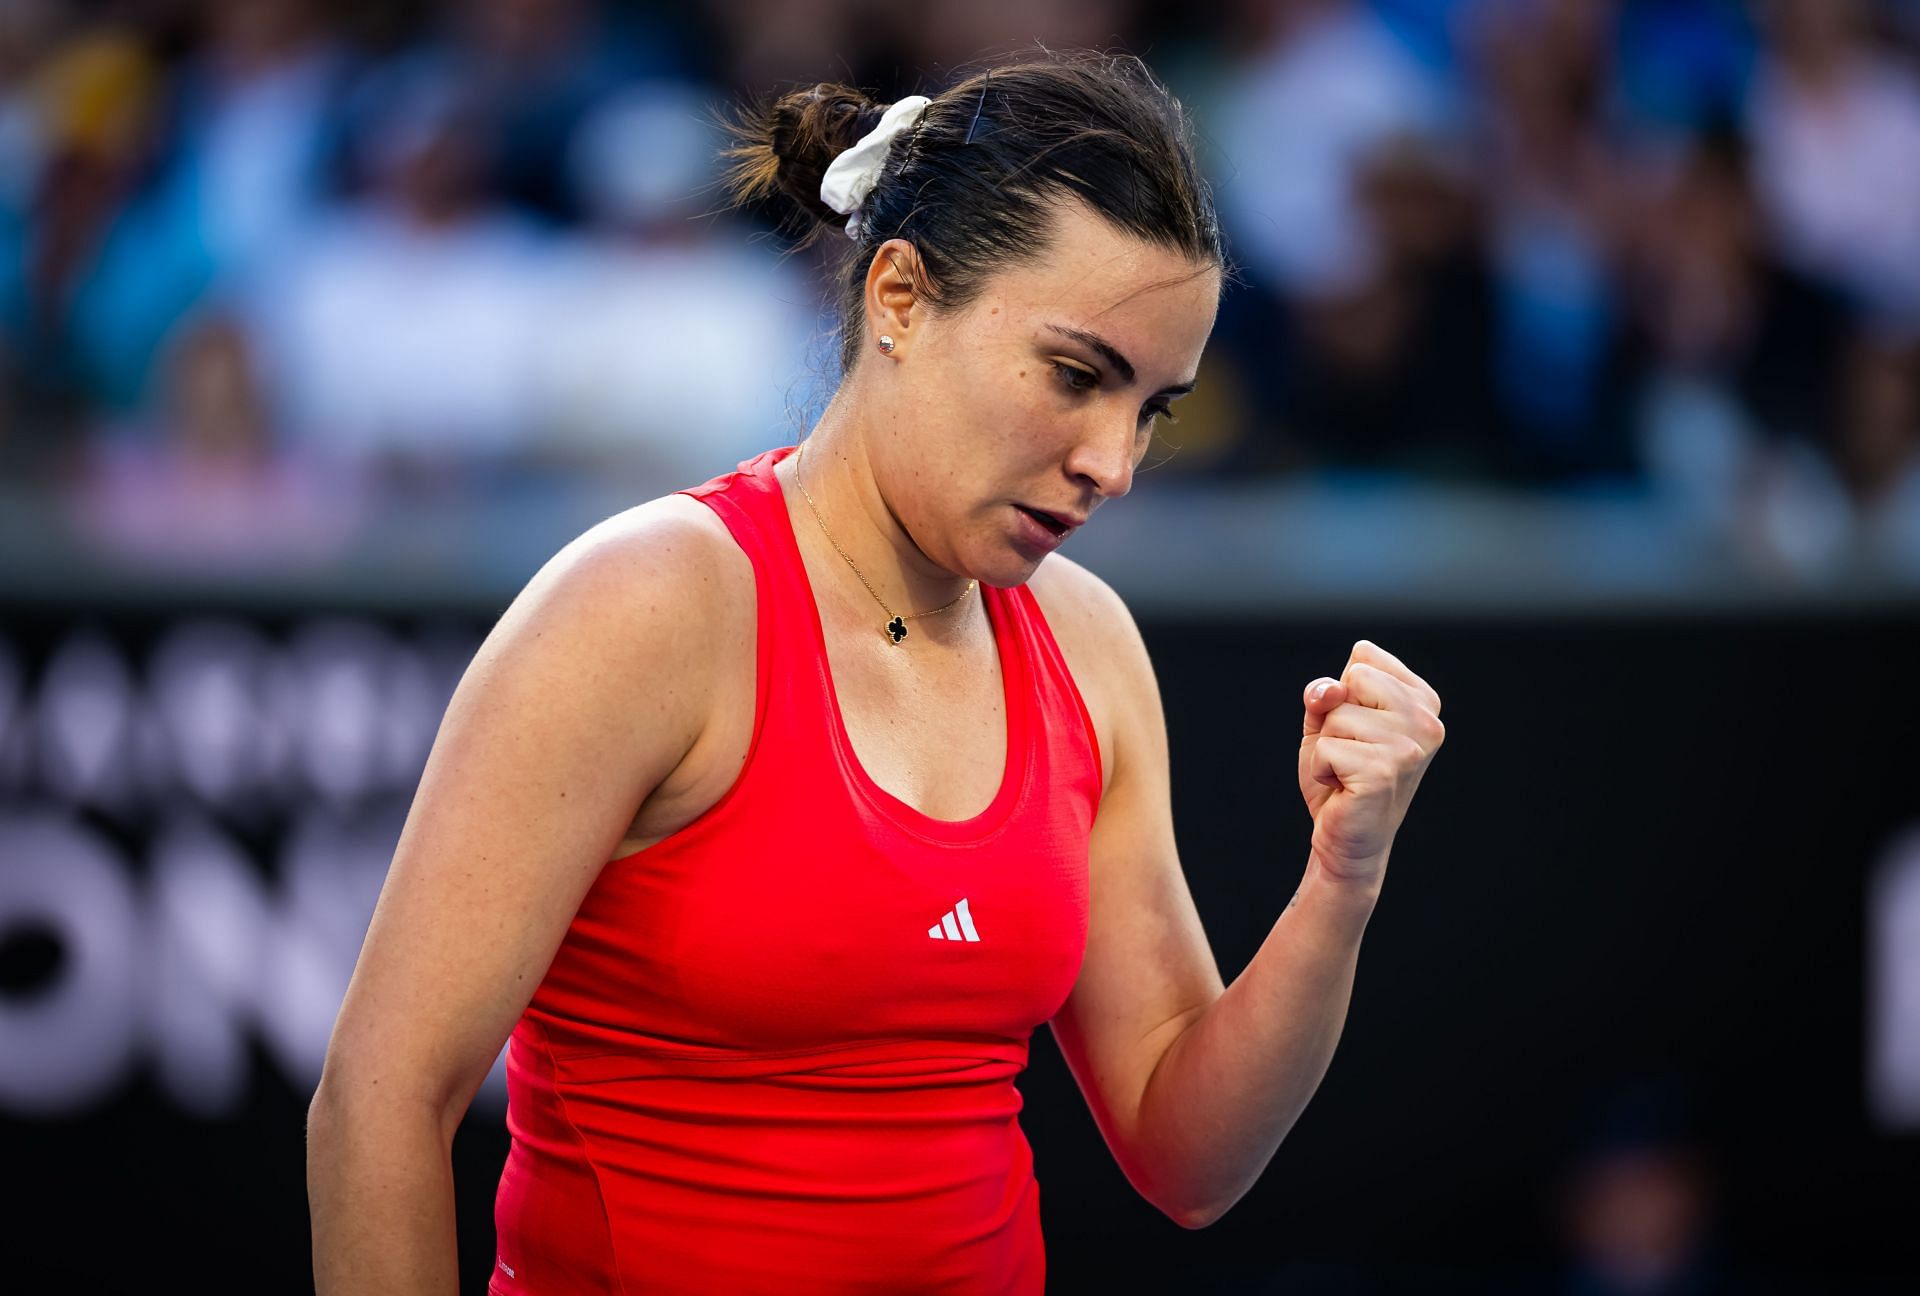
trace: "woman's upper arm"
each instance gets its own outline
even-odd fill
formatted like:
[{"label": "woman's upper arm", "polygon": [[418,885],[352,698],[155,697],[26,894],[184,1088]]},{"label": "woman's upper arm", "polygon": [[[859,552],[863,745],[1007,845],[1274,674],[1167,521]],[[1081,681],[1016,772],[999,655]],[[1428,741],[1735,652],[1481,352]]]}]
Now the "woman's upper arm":
[{"label": "woman's upper arm", "polygon": [[1160,690],[1144,638],[1121,597],[1090,571],[1064,563],[1052,574],[1054,595],[1046,613],[1070,665],[1107,715],[1111,744],[1102,763],[1110,778],[1088,840],[1091,919],[1079,977],[1049,1026],[1118,1164],[1148,1199],[1163,1204],[1169,1200],[1148,1177],[1154,1162],[1143,1135],[1141,1117],[1148,1085],[1160,1060],[1183,1029],[1225,990],[1176,849],[1172,812],[1168,736]]},{"label": "woman's upper arm", "polygon": [[561,550],[532,578],[485,638],[454,692],[424,767],[329,1044],[321,1085],[336,1103],[376,1097],[437,1109],[450,1134],[543,976],[579,905],[644,800],[676,767],[707,723],[713,655],[702,643],[730,541],[684,508],[686,497],[667,496],[602,523]]}]

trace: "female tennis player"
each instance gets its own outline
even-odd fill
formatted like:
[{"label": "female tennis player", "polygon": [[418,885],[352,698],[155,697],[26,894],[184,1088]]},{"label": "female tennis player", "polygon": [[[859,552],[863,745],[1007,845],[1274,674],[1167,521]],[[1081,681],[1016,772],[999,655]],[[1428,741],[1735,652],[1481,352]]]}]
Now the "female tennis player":
[{"label": "female tennis player", "polygon": [[1304,881],[1250,966],[1224,987],[1175,855],[1162,705],[1142,636],[1109,585],[1055,551],[1129,487],[1159,418],[1193,384],[1228,264],[1179,105],[1136,59],[1064,53],[996,67],[936,95],[881,105],[829,84],[741,113],[731,178],[739,200],[779,196],[845,246],[843,381],[809,436],[596,525],[550,559],[491,630],[455,693],[426,766],[336,1026],[309,1119],[309,1182],[318,1291],[454,1293],[458,1276],[450,1140],[504,1042],[512,1145],[497,1192],[493,1293],[1040,1294],[1045,1274],[1037,1176],[1017,1114],[1032,1028],[1049,1023],[1118,1165],[1149,1203],[1189,1229],[1212,1223],[1250,1187],[1319,1084],[1343,1026],[1360,941],[1410,798],[1442,738],[1439,697],[1390,652],[1361,640],[1340,672],[1305,686],[1297,778],[1313,822]]}]

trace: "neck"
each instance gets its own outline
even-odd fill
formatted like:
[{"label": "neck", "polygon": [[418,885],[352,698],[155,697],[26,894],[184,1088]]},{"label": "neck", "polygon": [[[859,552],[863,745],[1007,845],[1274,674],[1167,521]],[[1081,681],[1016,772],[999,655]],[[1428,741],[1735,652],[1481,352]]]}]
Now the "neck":
[{"label": "neck", "polygon": [[885,608],[904,617],[927,612],[908,621],[909,635],[941,640],[971,623],[974,597],[965,597],[971,579],[940,566],[924,553],[883,496],[866,449],[867,440],[846,413],[841,396],[836,396],[801,448],[776,467],[793,521],[818,589],[834,591],[834,602],[859,619],[886,620]]}]

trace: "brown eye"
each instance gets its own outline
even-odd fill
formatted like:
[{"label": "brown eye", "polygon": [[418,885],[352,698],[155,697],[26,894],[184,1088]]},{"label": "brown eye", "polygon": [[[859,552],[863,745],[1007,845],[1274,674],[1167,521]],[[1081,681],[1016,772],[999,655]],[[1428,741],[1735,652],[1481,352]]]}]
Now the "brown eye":
[{"label": "brown eye", "polygon": [[1073,391],[1086,391],[1098,386],[1098,376],[1086,370],[1054,359],[1051,364],[1066,376],[1066,385]]}]

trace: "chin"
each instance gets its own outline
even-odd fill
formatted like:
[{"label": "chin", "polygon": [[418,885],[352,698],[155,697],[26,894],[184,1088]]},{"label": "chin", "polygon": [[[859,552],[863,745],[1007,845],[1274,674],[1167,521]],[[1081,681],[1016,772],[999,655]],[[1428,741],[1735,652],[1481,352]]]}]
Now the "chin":
[{"label": "chin", "polygon": [[1052,556],[1050,552],[1034,557],[1004,537],[990,534],[984,538],[985,552],[969,546],[954,554],[956,563],[949,569],[964,577],[978,580],[982,584],[1004,589],[1025,584],[1045,560]]},{"label": "chin", "polygon": [[990,585],[1004,589],[1025,584],[1051,555],[1042,555],[1039,559],[1026,560],[1016,553],[1009,555],[1003,564],[992,570],[980,574],[976,577],[984,585]]}]

